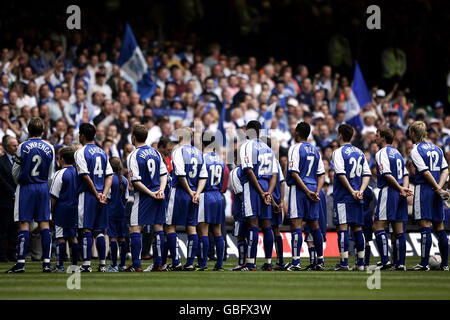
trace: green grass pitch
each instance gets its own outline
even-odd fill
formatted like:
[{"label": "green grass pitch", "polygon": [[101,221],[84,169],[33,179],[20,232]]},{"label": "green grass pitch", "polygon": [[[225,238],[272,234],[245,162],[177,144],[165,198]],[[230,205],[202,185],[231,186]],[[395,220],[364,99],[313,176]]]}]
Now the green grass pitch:
[{"label": "green grass pitch", "polygon": [[[183,299],[282,299],[289,300],[320,299],[450,299],[450,273],[440,271],[418,272],[401,272],[385,271],[381,272],[381,289],[368,290],[367,279],[371,274],[364,272],[313,272],[309,271],[289,272],[274,271],[270,272],[234,272],[230,271],[222,272],[207,271],[203,272],[122,273],[81,273],[81,290],[68,290],[66,284],[69,274],[57,273],[47,274],[41,273],[41,263],[28,261],[25,274],[3,274],[12,264],[0,263],[0,299],[154,299],[178,300]],[[227,270],[236,264],[237,259],[229,259],[223,264]],[[325,267],[333,267],[336,263],[338,258],[327,258]],[[408,268],[420,260],[416,257],[407,257]],[[305,258],[301,262],[306,265],[309,259]],[[213,260],[207,265],[212,270]],[[96,270],[97,264],[93,262],[93,269]],[[150,264],[145,261],[143,268]],[[263,259],[258,259],[259,266]]]}]

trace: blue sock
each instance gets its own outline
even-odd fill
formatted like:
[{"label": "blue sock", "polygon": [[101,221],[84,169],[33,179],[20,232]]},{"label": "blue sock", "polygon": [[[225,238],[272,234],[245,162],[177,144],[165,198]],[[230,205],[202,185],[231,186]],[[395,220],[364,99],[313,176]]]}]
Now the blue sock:
[{"label": "blue sock", "polygon": [[266,263],[267,261],[267,260],[272,258],[273,247],[274,241],[274,237],[272,229],[272,227],[268,227],[263,229],[263,242],[265,255]]},{"label": "blue sock", "polygon": [[29,245],[29,231],[25,230],[23,230],[18,232],[17,253],[17,265],[22,268],[25,264],[25,260],[28,253]]},{"label": "blue sock", "polygon": [[110,241],[110,250],[111,266],[113,266],[113,267],[117,266],[118,248],[118,242],[116,241]]},{"label": "blue sock", "polygon": [[71,257],[72,265],[76,265],[78,264],[79,248],[77,241],[75,244],[75,242],[70,244],[71,252]]},{"label": "blue sock", "polygon": [[167,236],[165,236],[165,240],[166,240],[164,243],[163,248],[161,260],[161,264],[163,265],[167,264],[168,250],[169,252],[167,241]]},{"label": "blue sock", "polygon": [[300,258],[302,243],[303,239],[302,238],[302,230],[300,229],[295,229],[291,231],[292,235],[291,243],[292,251],[292,265],[299,265],[300,263]]},{"label": "blue sock", "polygon": [[209,248],[209,237],[207,236],[201,236],[199,240],[199,248],[198,250],[200,255],[199,264],[200,267],[206,267],[207,265],[207,260]]},{"label": "blue sock", "polygon": [[126,264],[126,259],[128,246],[126,241],[119,241],[120,253],[120,266],[124,267]]},{"label": "blue sock", "polygon": [[248,239],[248,244],[247,259],[251,259],[249,263],[245,263],[247,267],[254,268],[256,263],[256,259],[258,240],[259,235],[258,233],[258,229],[257,225],[252,227],[248,228],[249,232]]},{"label": "blue sock", "polygon": [[105,234],[101,231],[94,231],[94,234],[97,252],[98,254],[99,264],[101,265],[105,265],[106,263],[106,243],[104,235]]},{"label": "blue sock", "polygon": [[172,264],[173,266],[177,266],[181,263],[180,262],[178,255],[178,251],[177,234],[175,233],[170,233],[168,234],[167,235],[167,243],[168,249],[171,255],[172,259]]},{"label": "blue sock", "polygon": [[132,263],[133,267],[138,268],[142,267],[141,266],[141,260],[142,240],[142,234],[138,232],[134,232],[130,234],[130,243],[132,259]]},{"label": "blue sock", "polygon": [[50,229],[44,229],[40,231],[41,236],[42,252],[43,266],[50,266],[50,257],[52,242]]},{"label": "blue sock", "polygon": [[379,230],[374,233],[376,238],[376,241],[378,249],[381,259],[381,264],[385,264],[389,262],[388,249],[388,239],[385,230]]},{"label": "blue sock", "polygon": [[155,244],[153,252],[153,256],[154,266],[162,266],[162,256],[164,249],[164,232],[162,231],[157,231],[155,235]]},{"label": "blue sock", "polygon": [[246,256],[247,241],[245,239],[243,240],[239,240],[238,243],[238,263],[239,265],[243,265],[245,264]]},{"label": "blue sock", "polygon": [[318,228],[312,231],[314,245],[317,255],[317,264],[322,264],[324,263],[323,250],[323,236],[321,231],[320,228]]},{"label": "blue sock", "polygon": [[399,265],[398,260],[399,259],[398,254],[399,250],[397,244],[397,238],[396,235],[394,239],[391,238],[392,250],[392,260],[394,265]]},{"label": "blue sock", "polygon": [[438,231],[438,238],[439,248],[441,256],[442,262],[441,261],[441,266],[448,266],[448,253],[449,249],[448,242],[448,238],[445,230],[440,230],[442,231]]},{"label": "blue sock", "polygon": [[431,246],[432,242],[431,233],[431,229],[428,227],[424,227],[420,229],[421,235],[421,260],[420,265],[424,266],[428,265]]},{"label": "blue sock", "polygon": [[197,253],[198,247],[198,235],[196,234],[190,234],[192,235],[188,235],[188,254],[187,259],[186,266],[190,266],[193,265],[195,257]]},{"label": "blue sock", "polygon": [[[348,230],[342,230],[338,231],[338,238],[339,252],[341,253],[340,264],[340,265],[344,266],[348,266],[348,255],[349,245]],[[342,257],[346,254],[347,252],[347,256]]]},{"label": "blue sock", "polygon": [[275,246],[277,258],[277,260],[276,264],[280,266],[282,266],[284,265],[283,248],[283,240],[281,235],[275,237]]},{"label": "blue sock", "polygon": [[308,249],[310,260],[310,264],[315,265],[317,262],[316,258],[317,258],[316,252],[316,248],[313,246],[309,246]]},{"label": "blue sock", "polygon": [[56,249],[57,253],[58,261],[57,265],[60,267],[61,267],[65,264],[64,263],[66,256],[66,245],[65,241],[63,242],[58,242],[57,245]]},{"label": "blue sock", "polygon": [[396,235],[396,239],[395,241],[396,245],[396,249],[397,255],[396,253],[397,258],[396,261],[396,265],[405,265],[406,255],[406,240],[404,232]]},{"label": "blue sock", "polygon": [[225,245],[223,236],[216,236],[215,239],[216,250],[217,260],[215,266],[217,268],[222,268],[223,266],[224,251],[224,247]]},{"label": "blue sock", "polygon": [[91,232],[84,232],[83,235],[83,264],[84,266],[87,261],[88,263],[86,264],[90,265],[90,263],[92,255],[92,247],[93,243],[92,234]]},{"label": "blue sock", "polygon": [[369,266],[370,265],[371,249],[370,245],[366,245],[365,247],[365,251],[364,262],[365,266]]},{"label": "blue sock", "polygon": [[365,241],[364,234],[362,230],[361,230],[354,232],[355,238],[355,246],[357,253],[357,265],[360,266],[364,266],[364,253]]}]

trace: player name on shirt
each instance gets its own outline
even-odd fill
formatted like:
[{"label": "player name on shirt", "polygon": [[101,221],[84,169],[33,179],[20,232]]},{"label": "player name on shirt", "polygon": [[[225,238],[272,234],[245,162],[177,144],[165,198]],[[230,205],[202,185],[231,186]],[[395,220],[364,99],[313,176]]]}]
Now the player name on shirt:
[{"label": "player name on shirt", "polygon": [[52,153],[52,149],[47,145],[41,142],[29,142],[23,147],[26,147],[22,150],[23,152],[28,154],[31,150],[36,148],[40,149],[46,153],[49,157]]},{"label": "player name on shirt", "polygon": [[103,150],[101,148],[97,147],[93,147],[93,148],[88,149],[88,152],[92,155],[100,153],[103,153]]},{"label": "player name on shirt", "polygon": [[139,157],[146,160],[147,156],[151,155],[152,156],[158,157],[158,154],[154,151],[156,150],[150,149],[144,149],[140,152]]},{"label": "player name on shirt", "polygon": [[354,152],[360,152],[360,149],[357,148],[353,146],[347,146],[344,151],[345,154],[348,155],[352,154]]}]

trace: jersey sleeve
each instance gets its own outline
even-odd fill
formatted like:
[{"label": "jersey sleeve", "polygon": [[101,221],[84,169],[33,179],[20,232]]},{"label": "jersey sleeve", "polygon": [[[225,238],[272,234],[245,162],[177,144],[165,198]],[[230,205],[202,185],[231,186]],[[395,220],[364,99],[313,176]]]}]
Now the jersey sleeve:
[{"label": "jersey sleeve", "polygon": [[272,175],[278,174],[279,170],[279,166],[278,162],[274,153],[272,151]]},{"label": "jersey sleeve", "polygon": [[253,168],[252,155],[252,142],[250,141],[248,141],[241,146],[240,151],[240,160],[242,169]]},{"label": "jersey sleeve", "polygon": [[324,164],[321,156],[319,152],[319,157],[317,169],[317,175],[320,175],[325,174]]},{"label": "jersey sleeve", "polygon": [[84,148],[80,149],[75,152],[75,161],[77,169],[79,175],[85,175],[90,173],[88,169],[87,163],[84,154]]},{"label": "jersey sleeve", "polygon": [[135,150],[134,152],[130,154],[128,161],[128,168],[130,172],[130,177],[131,181],[136,182],[141,180],[140,172],[139,167],[137,160],[137,151]]},{"label": "jersey sleeve", "polygon": [[56,197],[54,198],[59,198],[60,193],[63,185],[63,179],[64,171],[66,170],[61,170],[57,172],[56,173],[52,179],[52,183],[50,188],[50,192],[51,196]]},{"label": "jersey sleeve", "polygon": [[175,175],[178,176],[186,176],[185,167],[185,165],[182,154],[182,147],[180,147],[175,150],[174,150],[172,159],[174,166]]},{"label": "jersey sleeve", "polygon": [[413,148],[411,151],[411,158],[414,164],[417,168],[420,174],[421,173],[422,173],[428,170],[429,170],[429,168],[425,163],[424,159],[422,157],[419,153],[417,149],[417,145],[413,147]]},{"label": "jersey sleeve", "polygon": [[21,143],[18,147],[16,154],[16,159],[15,157],[14,163],[12,169],[12,175],[15,183],[18,184],[19,174],[20,176],[21,164],[21,151],[23,143]]},{"label": "jersey sleeve", "polygon": [[387,150],[388,149],[384,148],[383,149],[377,152],[375,156],[375,157],[378,167],[380,174],[384,175],[385,174],[391,174],[390,162],[387,154]]},{"label": "jersey sleeve", "polygon": [[406,164],[403,158],[403,163],[404,169],[403,176],[408,176],[409,174],[409,173],[406,167]]},{"label": "jersey sleeve", "polygon": [[234,169],[236,170],[233,170],[230,181],[232,190],[235,195],[239,194],[243,192],[243,189],[239,178],[237,174],[238,169]]},{"label": "jersey sleeve", "polygon": [[168,171],[161,154],[158,151],[158,153],[160,160],[160,176],[166,175]]},{"label": "jersey sleeve", "polygon": [[441,148],[442,159],[441,170],[441,171],[446,169],[448,168],[448,164],[445,157],[445,153],[444,153]]},{"label": "jersey sleeve", "polygon": [[48,176],[48,181],[50,182],[52,179],[54,175],[55,171],[55,163],[56,159],[55,152],[53,145],[49,144],[50,147],[52,151],[52,155],[53,155],[51,160],[50,161],[49,171]]},{"label": "jersey sleeve", "polygon": [[332,159],[336,175],[344,175],[346,174],[345,169],[345,164],[344,159],[342,155],[342,148],[339,148],[333,152]]},{"label": "jersey sleeve", "polygon": [[362,175],[363,177],[365,176],[369,176],[370,178],[371,174],[370,167],[369,167],[367,159],[363,156],[363,166]]},{"label": "jersey sleeve", "polygon": [[280,183],[281,183],[286,180],[285,179],[283,172],[281,168],[281,166],[278,160],[277,161],[278,172],[280,179]]},{"label": "jersey sleeve", "polygon": [[206,166],[206,160],[203,154],[202,156],[202,165],[200,171],[199,178],[202,179],[206,179],[208,178],[208,174]]},{"label": "jersey sleeve", "polygon": [[288,153],[288,159],[289,163],[288,170],[290,172],[295,172],[299,173],[300,154],[299,150],[300,148],[300,144],[296,144],[296,145],[291,146]]},{"label": "jersey sleeve", "polygon": [[109,176],[113,174],[113,171],[109,161],[107,159],[106,163],[107,161],[106,167],[106,171],[105,175],[108,176]]}]

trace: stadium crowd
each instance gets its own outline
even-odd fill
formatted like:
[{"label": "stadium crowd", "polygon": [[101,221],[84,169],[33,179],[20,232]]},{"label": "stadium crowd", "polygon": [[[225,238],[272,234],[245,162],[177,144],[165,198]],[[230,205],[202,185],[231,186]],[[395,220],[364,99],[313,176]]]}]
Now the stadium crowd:
[{"label": "stadium crowd", "polygon": [[[222,123],[227,132],[234,133],[251,120],[258,119],[266,129],[269,137],[280,142],[279,156],[287,159],[287,150],[295,142],[293,138],[296,125],[301,121],[309,123],[312,129],[309,141],[318,147],[322,155],[326,173],[325,184],[328,197],[332,197],[333,168],[330,162],[332,153],[338,146],[336,128],[345,121],[351,94],[351,77],[334,72],[328,64],[317,70],[311,70],[305,65],[291,65],[285,60],[278,61],[270,57],[265,61],[259,61],[254,57],[242,58],[229,53],[225,54],[218,43],[209,44],[207,52],[198,51],[195,41],[188,40],[182,45],[177,42],[150,42],[143,36],[139,42],[155,84],[154,93],[144,100],[137,91],[137,84],[116,65],[122,43],[119,34],[109,48],[97,42],[87,48],[78,32],[71,39],[46,39],[34,44],[24,43],[23,38],[17,37],[14,46],[2,48],[0,62],[0,124],[1,153],[12,159],[14,152],[7,152],[28,138],[27,124],[32,117],[41,117],[45,124],[44,138],[55,146],[55,150],[78,143],[78,129],[81,123],[89,122],[96,126],[96,143],[111,157],[120,157],[125,168],[127,156],[133,151],[131,132],[135,124],[144,124],[149,131],[147,144],[156,147],[161,140],[166,150],[163,154],[170,160],[171,141],[175,140],[174,131],[184,125],[217,132]],[[399,150],[405,159],[409,159],[413,144],[407,135],[407,128],[415,119],[427,122],[429,139],[444,150],[447,160],[450,161],[450,115],[445,113],[444,103],[431,100],[432,113],[413,104],[414,93],[395,85],[391,88],[371,87],[373,102],[360,112],[364,125],[352,143],[364,151],[373,175],[370,184],[376,188],[376,169],[374,157],[378,149],[375,139],[376,128],[386,125],[393,129],[395,134],[393,146]],[[2,183],[1,193],[14,198],[14,189]],[[328,209],[329,227],[332,227],[332,204]],[[275,105],[273,117],[267,118],[267,111]],[[280,161],[285,172],[287,167],[287,161]]]}]

